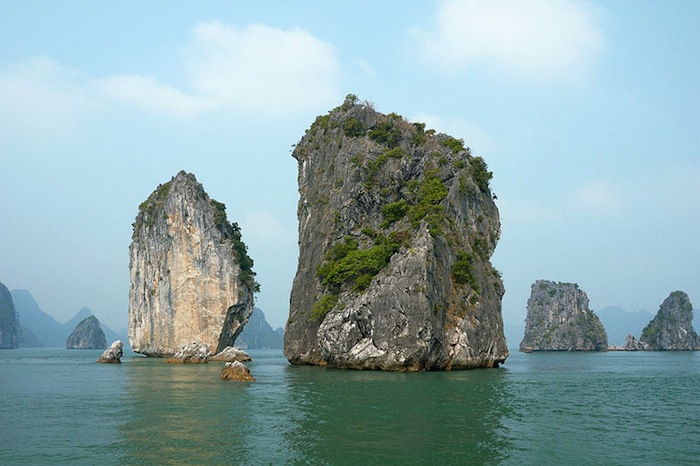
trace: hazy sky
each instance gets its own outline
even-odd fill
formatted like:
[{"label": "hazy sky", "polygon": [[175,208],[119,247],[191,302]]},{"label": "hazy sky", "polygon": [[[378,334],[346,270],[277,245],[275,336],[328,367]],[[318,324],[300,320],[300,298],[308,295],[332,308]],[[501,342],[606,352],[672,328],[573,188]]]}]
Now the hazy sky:
[{"label": "hazy sky", "polygon": [[612,305],[655,312],[670,291],[682,289],[700,306],[700,1],[601,1],[533,0],[408,2],[398,1],[46,1],[4,0],[0,22],[0,279],[7,287],[30,289],[42,308],[64,322],[85,305],[113,329],[126,328],[128,298],[128,248],[139,203],[181,169],[194,173],[211,197],[227,204],[229,219],[239,223],[263,288],[256,300],[273,326],[284,326],[297,256],[297,167],[290,150],[316,117],[341,104],[348,92],[373,102],[379,112],[394,112],[461,139],[488,162],[502,222],[502,237],[492,261],[505,278],[504,321],[522,322],[531,284],[538,279],[577,282],[590,298],[593,310]]}]

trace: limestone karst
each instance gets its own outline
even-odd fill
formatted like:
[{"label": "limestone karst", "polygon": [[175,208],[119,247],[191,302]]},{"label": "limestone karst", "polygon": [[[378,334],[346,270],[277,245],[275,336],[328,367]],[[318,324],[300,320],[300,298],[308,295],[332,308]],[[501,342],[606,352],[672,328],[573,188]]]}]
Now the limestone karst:
[{"label": "limestone karst", "polygon": [[291,294],[290,313],[285,332],[284,352],[291,363],[356,368],[396,370],[451,369],[499,366],[508,356],[501,314],[501,300],[504,290],[500,275],[489,262],[500,235],[500,219],[489,186],[491,175],[482,157],[474,156],[462,140],[426,129],[424,124],[412,123],[396,114],[382,114],[350,94],[342,105],[315,120],[292,153],[298,164],[299,263]]},{"label": "limestone karst", "polygon": [[66,349],[103,349],[107,348],[107,343],[106,338],[99,321],[95,316],[89,316],[82,320],[76,327],[66,340]]},{"label": "limestone karst", "polygon": [[589,308],[589,301],[585,292],[579,288],[577,284],[538,280],[531,287],[531,293],[527,303],[526,327],[523,339],[520,344],[520,351],[598,351],[607,349],[608,343],[606,332],[597,316]]},{"label": "limestone karst", "polygon": [[649,350],[700,350],[700,339],[692,326],[693,314],[693,307],[687,294],[682,291],[674,291],[664,300],[655,316],[643,330],[639,342],[644,349]]},{"label": "limestone karst", "polygon": [[21,329],[17,312],[10,292],[4,284],[0,283],[0,349],[8,349],[19,348],[21,341]]},{"label": "limestone karst", "polygon": [[194,175],[181,171],[168,182],[161,185],[141,204],[133,228],[132,242],[129,249],[130,261],[130,278],[128,332],[133,351],[151,356],[170,357],[185,345],[196,343],[206,345],[213,353],[233,344],[253,311],[254,293],[258,287],[252,267],[254,263],[249,256],[238,225],[227,220],[225,205],[210,198]]},{"label": "limestone karst", "polygon": [[97,361],[98,363],[109,364],[120,364],[123,353],[123,341],[117,340],[112,343],[108,349],[104,351]]}]

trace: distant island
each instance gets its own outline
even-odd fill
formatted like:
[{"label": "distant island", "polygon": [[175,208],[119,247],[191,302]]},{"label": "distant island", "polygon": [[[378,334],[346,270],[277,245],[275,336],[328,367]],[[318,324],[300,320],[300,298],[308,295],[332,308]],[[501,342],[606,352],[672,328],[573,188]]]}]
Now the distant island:
[{"label": "distant island", "polygon": [[531,294],[527,304],[527,314],[525,332],[523,339],[520,344],[520,351],[528,352],[537,351],[602,351],[607,349],[608,345],[607,335],[603,326],[593,311],[589,309],[589,301],[585,292],[574,283],[565,283],[543,280],[539,280],[531,285]]}]

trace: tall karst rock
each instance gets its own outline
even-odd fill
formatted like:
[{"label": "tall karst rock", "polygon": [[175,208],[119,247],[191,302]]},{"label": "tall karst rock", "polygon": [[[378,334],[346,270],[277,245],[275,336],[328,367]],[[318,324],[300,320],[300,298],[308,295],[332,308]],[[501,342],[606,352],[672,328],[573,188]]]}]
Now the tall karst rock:
[{"label": "tall karst rock", "polygon": [[19,348],[21,341],[21,328],[19,322],[19,317],[14,305],[11,293],[4,284],[0,283],[0,349],[8,349]]},{"label": "tall karst rock", "polygon": [[224,205],[210,198],[192,174],[180,172],[168,182],[159,186],[140,207],[134,226],[130,249],[130,283],[128,331],[132,350],[151,356],[169,357],[176,353],[181,346],[194,342],[207,345],[212,352],[231,346],[253,312],[254,294],[258,287],[252,269],[253,263],[242,240],[238,225],[227,220]]},{"label": "tall karst rock", "polygon": [[656,315],[643,330],[639,342],[644,350],[700,350],[700,339],[692,326],[693,314],[693,308],[687,293],[680,291],[673,291],[662,303]]},{"label": "tall karst rock", "polygon": [[498,366],[506,360],[508,351],[503,332],[501,301],[504,290],[501,278],[489,261],[500,235],[499,215],[489,188],[491,174],[482,158],[473,156],[461,140],[429,130],[421,123],[410,123],[396,114],[383,115],[350,94],[341,106],[316,119],[292,153],[298,162],[299,263],[291,294],[290,313],[285,332],[284,353],[292,364],[332,365],[343,368],[398,370],[455,369]]},{"label": "tall karst rock", "polygon": [[589,308],[589,301],[585,292],[580,289],[577,284],[538,280],[531,287],[531,294],[527,304],[527,312],[525,334],[520,346],[520,351],[599,351],[607,349],[608,341],[604,327],[596,315]]}]

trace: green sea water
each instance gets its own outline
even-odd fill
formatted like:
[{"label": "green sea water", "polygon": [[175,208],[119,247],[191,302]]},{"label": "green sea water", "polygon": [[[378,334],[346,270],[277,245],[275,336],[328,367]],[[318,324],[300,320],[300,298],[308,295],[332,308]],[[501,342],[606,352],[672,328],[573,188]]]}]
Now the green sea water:
[{"label": "green sea water", "polygon": [[700,464],[700,352],[579,353],[513,354],[500,369],[446,372],[395,373],[289,366],[280,351],[249,351],[255,360],[248,364],[257,381],[253,383],[220,382],[221,363],[177,366],[128,353],[120,366],[94,363],[101,351],[49,349],[0,350],[0,464],[87,464],[110,465],[186,464],[530,464],[623,465]]}]

